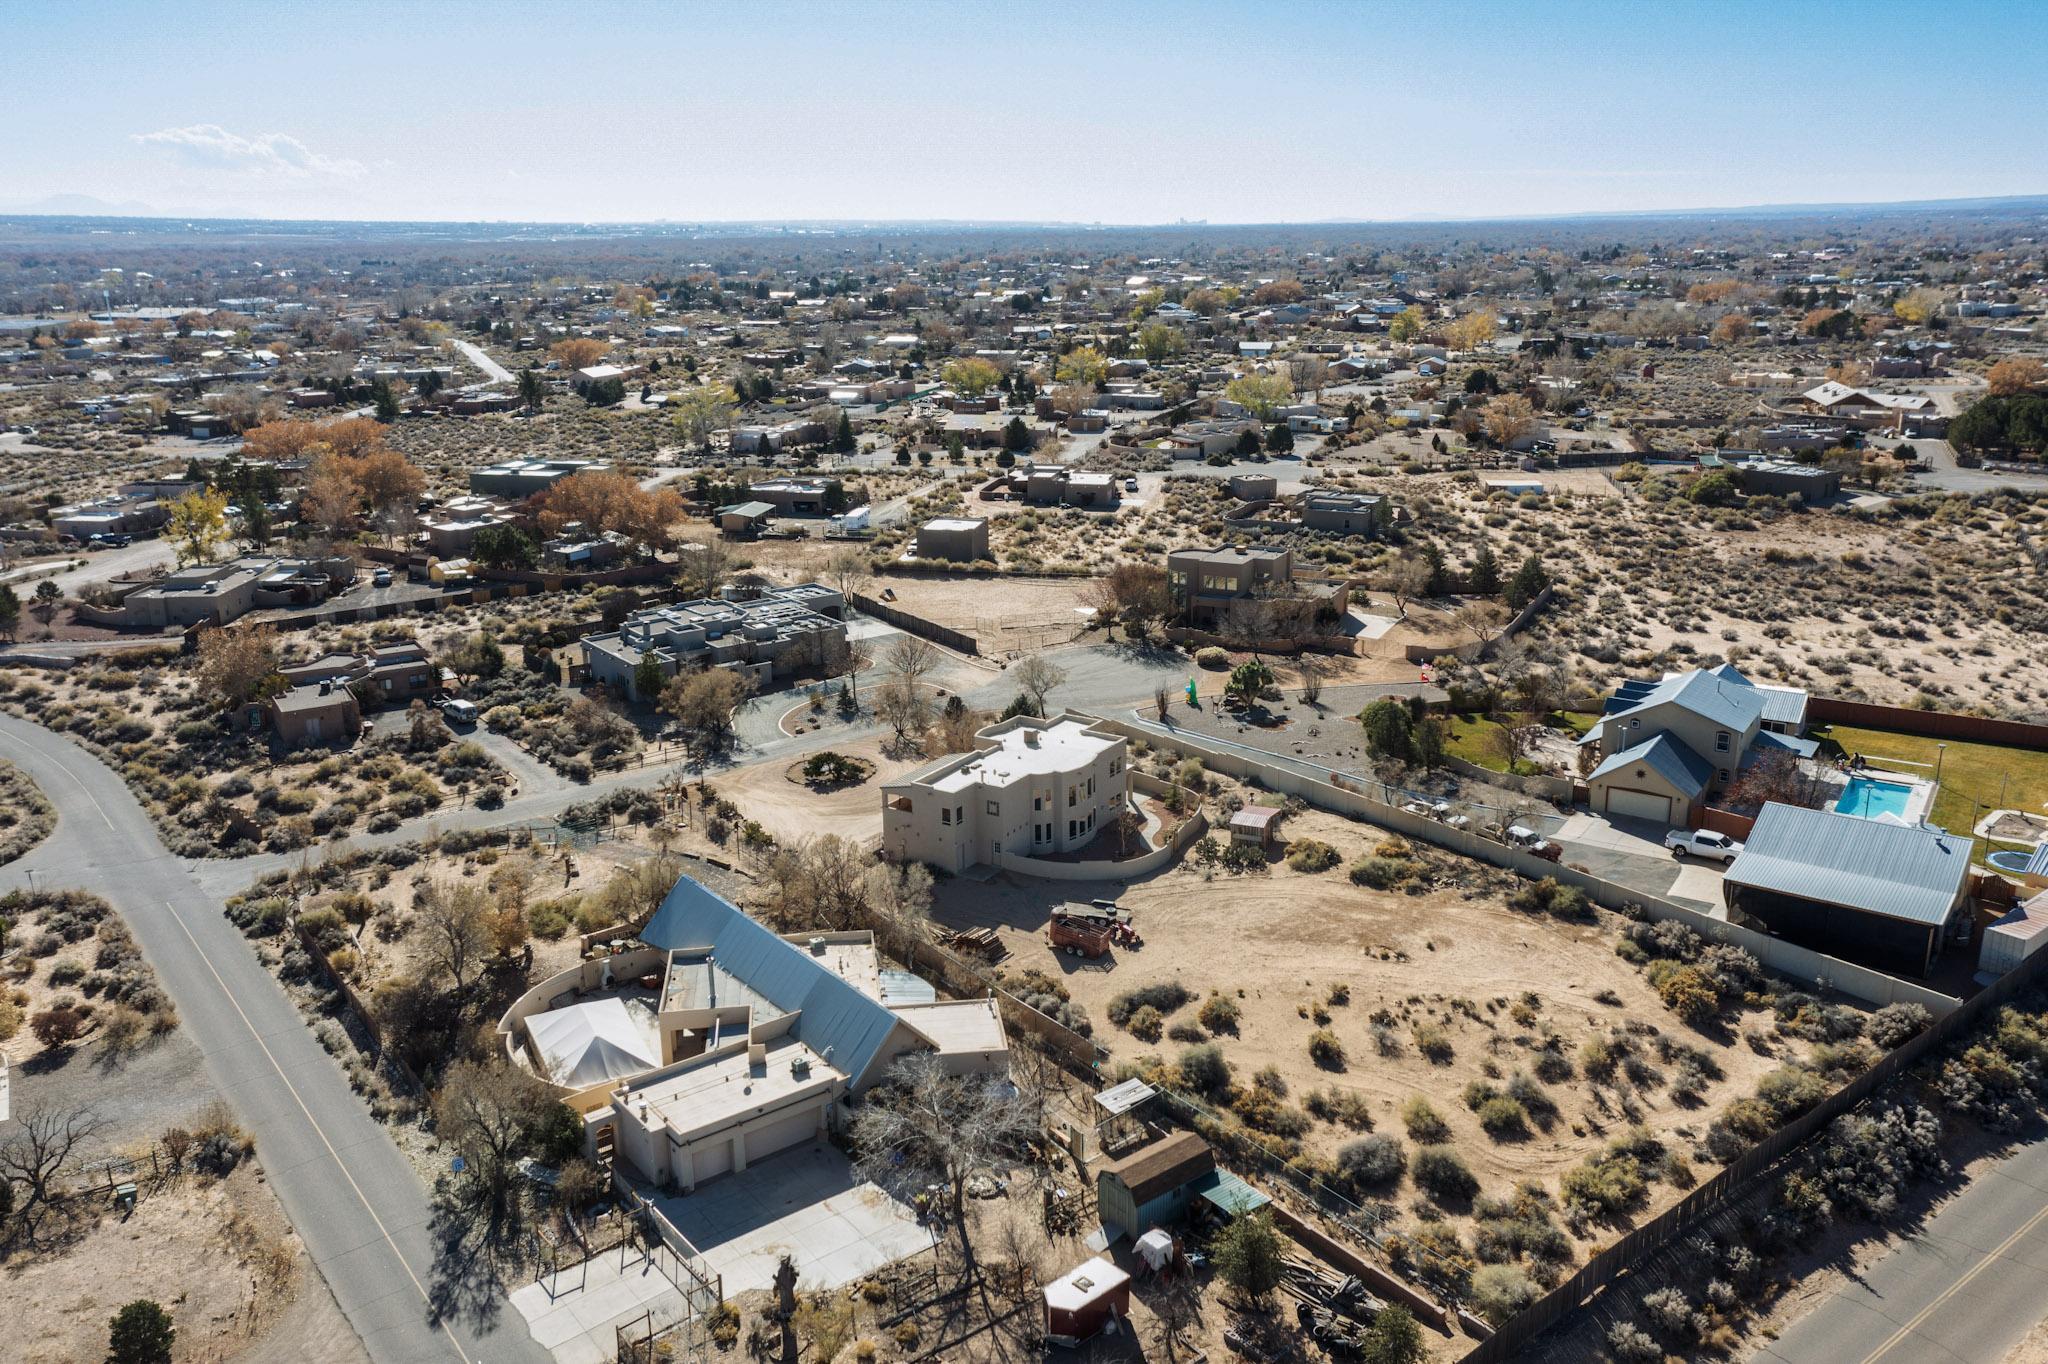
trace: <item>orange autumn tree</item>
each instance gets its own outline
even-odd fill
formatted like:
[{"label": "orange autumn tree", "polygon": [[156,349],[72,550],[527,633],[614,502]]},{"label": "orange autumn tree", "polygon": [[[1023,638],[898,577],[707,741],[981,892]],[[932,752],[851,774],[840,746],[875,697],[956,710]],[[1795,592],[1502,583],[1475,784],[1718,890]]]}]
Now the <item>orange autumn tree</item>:
[{"label": "orange autumn tree", "polygon": [[551,537],[573,522],[581,525],[587,535],[617,534],[638,547],[665,549],[673,542],[672,528],[684,515],[682,498],[672,489],[646,490],[628,476],[608,471],[586,471],[561,480],[531,500],[539,527]]},{"label": "orange autumn tree", "polygon": [[375,516],[399,510],[415,503],[427,487],[424,473],[386,443],[387,427],[371,418],[351,417],[324,423],[289,421],[265,423],[246,433],[244,455],[252,460],[309,460],[305,492],[300,503],[301,518],[329,536],[352,534],[365,511]]},{"label": "orange autumn tree", "polygon": [[593,365],[604,356],[608,348],[603,342],[593,338],[581,337],[571,337],[555,343],[550,348],[550,355],[565,370],[577,370]]}]

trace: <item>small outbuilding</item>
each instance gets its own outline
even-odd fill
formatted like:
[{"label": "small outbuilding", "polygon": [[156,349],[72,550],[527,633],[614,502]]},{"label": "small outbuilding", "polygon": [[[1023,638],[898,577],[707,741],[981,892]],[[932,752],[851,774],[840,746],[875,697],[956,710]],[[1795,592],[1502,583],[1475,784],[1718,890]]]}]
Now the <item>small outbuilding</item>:
[{"label": "small outbuilding", "polygon": [[1044,1287],[1045,1333],[1049,1343],[1073,1347],[1097,1335],[1116,1321],[1129,1316],[1131,1276],[1104,1257],[1095,1257]]},{"label": "small outbuilding", "polygon": [[1159,1225],[1176,1223],[1185,1217],[1197,1193],[1196,1186],[1217,1170],[1213,1151],[1202,1138],[1191,1132],[1178,1132],[1163,1137],[1100,1169],[1096,1180],[1099,1217],[1113,1239],[1119,1234],[1137,1236]]},{"label": "small outbuilding", "polygon": [[720,530],[726,536],[736,538],[756,536],[766,528],[775,511],[775,506],[763,501],[746,501],[717,508],[715,518]]},{"label": "small outbuilding", "polygon": [[1258,805],[1247,805],[1232,815],[1229,824],[1230,837],[1233,843],[1254,845],[1264,849],[1270,848],[1277,823],[1283,812],[1280,808]]}]

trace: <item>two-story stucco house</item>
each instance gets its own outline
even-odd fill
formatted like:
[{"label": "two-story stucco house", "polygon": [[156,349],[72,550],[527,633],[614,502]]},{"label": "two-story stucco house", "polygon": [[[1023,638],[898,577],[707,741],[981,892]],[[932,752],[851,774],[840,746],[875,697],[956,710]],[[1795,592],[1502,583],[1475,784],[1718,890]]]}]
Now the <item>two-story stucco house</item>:
[{"label": "two-story stucco house", "polygon": [[883,786],[883,855],[895,861],[918,860],[953,873],[978,864],[1002,866],[1007,859],[1049,856],[1083,849],[1125,810],[1127,740],[1101,727],[1095,717],[1069,711],[1054,719],[1019,716],[982,729],[973,752],[947,756]]}]

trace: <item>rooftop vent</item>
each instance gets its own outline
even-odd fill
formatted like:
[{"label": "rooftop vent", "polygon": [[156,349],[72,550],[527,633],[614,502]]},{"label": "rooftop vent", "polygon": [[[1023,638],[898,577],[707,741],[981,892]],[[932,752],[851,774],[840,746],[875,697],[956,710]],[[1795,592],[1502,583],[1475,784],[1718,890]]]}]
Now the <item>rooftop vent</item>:
[{"label": "rooftop vent", "polygon": [[791,1073],[793,1078],[801,1080],[809,1078],[811,1067],[808,1058],[799,1056],[791,1061]]},{"label": "rooftop vent", "polygon": [[820,956],[824,954],[826,949],[826,939],[822,935],[810,937],[808,946],[813,956]]},{"label": "rooftop vent", "polygon": [[1037,748],[1040,743],[1040,733],[1037,729],[1028,728],[1023,731],[1024,742],[1028,747]]}]

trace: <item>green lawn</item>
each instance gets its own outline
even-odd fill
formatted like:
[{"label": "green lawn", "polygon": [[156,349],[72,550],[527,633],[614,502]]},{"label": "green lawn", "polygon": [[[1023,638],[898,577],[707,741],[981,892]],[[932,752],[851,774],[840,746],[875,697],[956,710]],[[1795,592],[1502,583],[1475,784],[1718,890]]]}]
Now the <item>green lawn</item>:
[{"label": "green lawn", "polygon": [[[1810,736],[1823,742],[1823,753],[1843,752],[1875,759],[1887,758],[1925,766],[1898,766],[1900,773],[1932,779],[1939,761],[1940,786],[1931,816],[1934,823],[1954,833],[1967,834],[1989,810],[2008,807],[2040,815],[2048,798],[2048,752],[1953,740],[1941,741],[1923,736],[1839,726],[1817,726]],[[1882,769],[1890,765],[1874,761],[1873,766]],[[1945,741],[1945,753],[1936,746]]]},{"label": "green lawn", "polygon": [[[1492,771],[1508,771],[1507,763],[1494,749],[1491,735],[1504,727],[1499,722],[1479,713],[1454,714],[1447,715],[1445,750],[1451,755]],[[1552,712],[1543,721],[1549,727],[1576,737],[1581,736],[1595,724],[1600,717],[1572,712]]]}]

